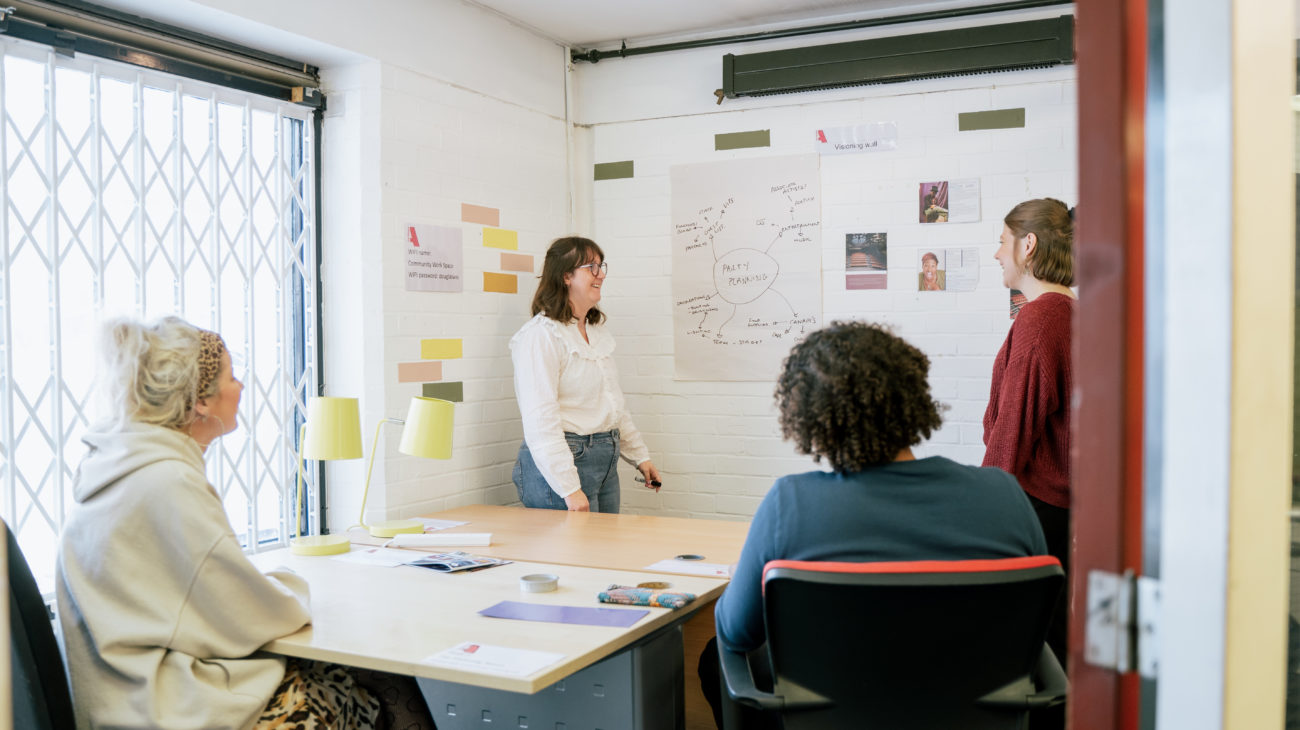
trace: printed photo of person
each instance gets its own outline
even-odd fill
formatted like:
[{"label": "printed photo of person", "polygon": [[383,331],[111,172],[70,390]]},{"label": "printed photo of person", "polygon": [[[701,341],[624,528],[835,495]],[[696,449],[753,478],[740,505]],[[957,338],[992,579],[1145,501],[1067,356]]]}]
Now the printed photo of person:
[{"label": "printed photo of person", "polygon": [[919,187],[919,222],[924,223],[947,222],[949,215],[948,181],[939,181],[937,182],[922,182]]},{"label": "printed photo of person", "polygon": [[944,252],[927,251],[921,254],[920,269],[918,276],[918,291],[946,291],[946,271],[939,258]]}]

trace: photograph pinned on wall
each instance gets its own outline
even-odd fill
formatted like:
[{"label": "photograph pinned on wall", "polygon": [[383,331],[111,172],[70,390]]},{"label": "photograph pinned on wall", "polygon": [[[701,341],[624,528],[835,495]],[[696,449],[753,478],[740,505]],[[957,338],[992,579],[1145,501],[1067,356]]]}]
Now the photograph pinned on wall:
[{"label": "photograph pinned on wall", "polygon": [[979,254],[976,246],[965,248],[918,250],[918,291],[974,291],[979,281]]},{"label": "photograph pinned on wall", "polygon": [[946,263],[944,259],[947,253],[942,249],[920,251],[918,279],[918,291],[946,291]]},{"label": "photograph pinned on wall", "polygon": [[849,233],[845,235],[845,250],[846,290],[887,289],[887,232],[874,232],[872,233]]},{"label": "photograph pinned on wall", "polygon": [[968,222],[976,222],[980,220],[980,182],[978,177],[958,180],[923,182],[919,184],[919,223]]},{"label": "photograph pinned on wall", "polygon": [[1027,297],[1020,290],[1014,289],[1010,289],[1010,319],[1015,320],[1020,310],[1028,301]]}]

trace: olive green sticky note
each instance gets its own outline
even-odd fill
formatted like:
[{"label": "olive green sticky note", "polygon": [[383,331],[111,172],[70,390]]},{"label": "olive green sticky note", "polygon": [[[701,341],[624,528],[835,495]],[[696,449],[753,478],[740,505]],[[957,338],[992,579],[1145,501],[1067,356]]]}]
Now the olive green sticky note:
[{"label": "olive green sticky note", "polygon": [[429,398],[433,398],[455,402],[463,402],[463,382],[458,381],[454,382],[447,382],[425,383],[422,386],[422,396]]},{"label": "olive green sticky note", "polygon": [[618,162],[598,163],[594,165],[594,180],[605,180],[629,178],[634,177],[634,164],[632,160]]},{"label": "olive green sticky note", "polygon": [[969,131],[990,129],[1019,128],[1025,127],[1025,108],[1014,108],[988,111],[959,113],[959,131]]},{"label": "olive green sticky note", "polygon": [[463,349],[462,339],[420,339],[421,359],[431,360],[452,359],[461,358]]},{"label": "olive green sticky note", "polygon": [[715,134],[715,151],[760,147],[770,147],[770,130],[755,130],[755,131]]}]

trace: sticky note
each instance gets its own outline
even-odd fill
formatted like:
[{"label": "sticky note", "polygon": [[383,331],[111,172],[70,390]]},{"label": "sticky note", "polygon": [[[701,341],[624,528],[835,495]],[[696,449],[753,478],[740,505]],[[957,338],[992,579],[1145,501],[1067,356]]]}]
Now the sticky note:
[{"label": "sticky note", "polygon": [[534,259],[532,255],[522,254],[503,253],[500,254],[501,258],[500,268],[506,271],[515,271],[531,273],[534,271]]},{"label": "sticky note", "polygon": [[440,399],[455,402],[463,402],[464,398],[463,393],[463,382],[451,382],[427,383],[422,386],[422,393],[423,397]]},{"label": "sticky note", "polygon": [[437,361],[429,362],[414,362],[398,363],[398,382],[404,383],[415,382],[437,381],[442,379],[442,362]]},{"label": "sticky note", "polygon": [[715,134],[715,151],[725,150],[758,147],[771,147],[770,130],[755,130],[755,131]]},{"label": "sticky note", "polygon": [[597,163],[594,166],[594,180],[598,181],[604,180],[630,178],[634,177],[634,161],[628,160],[619,162]]},{"label": "sticky note", "polygon": [[483,246],[504,249],[517,250],[518,246],[518,235],[516,231],[506,229],[490,228],[483,228]]},{"label": "sticky note", "polygon": [[500,225],[500,220],[499,209],[462,203],[461,220],[464,222],[496,227]]},{"label": "sticky note", "polygon": [[517,280],[517,276],[513,274],[504,274],[489,272],[484,272],[483,277],[483,290],[486,292],[509,293],[517,293],[518,289]]},{"label": "sticky note", "polygon": [[988,111],[959,113],[959,131],[968,131],[1007,128],[1022,128],[1026,126],[1024,108],[1015,108]]},{"label": "sticky note", "polygon": [[457,359],[462,357],[462,339],[424,339],[420,341],[422,359],[430,360]]}]

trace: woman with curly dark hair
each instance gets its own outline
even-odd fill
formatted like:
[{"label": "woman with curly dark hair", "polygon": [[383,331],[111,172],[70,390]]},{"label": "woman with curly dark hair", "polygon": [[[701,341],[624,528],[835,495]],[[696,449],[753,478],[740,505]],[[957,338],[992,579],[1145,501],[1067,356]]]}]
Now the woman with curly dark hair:
[{"label": "woman with curly dark hair", "polygon": [[[1046,554],[1046,543],[1031,506],[1015,479],[1000,469],[962,465],[940,456],[915,459],[912,449],[941,425],[940,406],[930,395],[927,356],[879,324],[836,322],[807,336],[786,358],[775,392],[782,434],[801,452],[830,463],[831,471],[814,471],[780,477],[758,507],[731,582],[715,608],[718,640],[733,651],[753,651],[766,641],[762,603],[762,571],[767,562],[780,559],[857,562],[1006,558]],[[717,660],[707,649],[700,670],[706,692],[717,685],[707,664]]]}]

